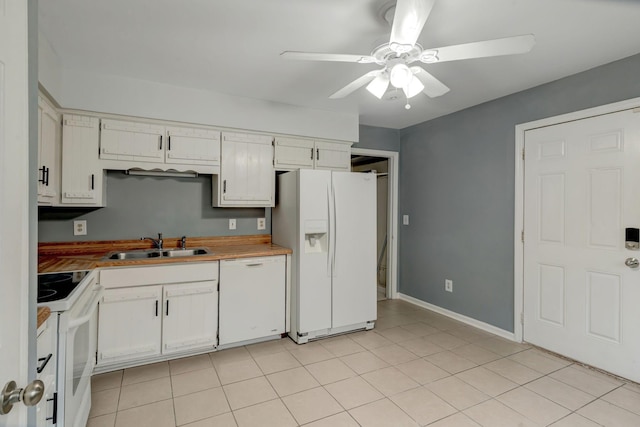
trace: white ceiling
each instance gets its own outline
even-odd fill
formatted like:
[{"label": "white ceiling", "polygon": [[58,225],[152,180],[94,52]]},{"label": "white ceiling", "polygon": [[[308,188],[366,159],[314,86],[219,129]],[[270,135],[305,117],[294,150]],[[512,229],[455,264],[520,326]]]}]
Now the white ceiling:
[{"label": "white ceiling", "polygon": [[635,0],[437,0],[418,42],[430,48],[530,33],[536,36],[536,46],[529,54],[424,65],[427,70],[452,89],[444,96],[431,99],[421,94],[411,100],[412,109],[404,110],[404,99],[378,100],[363,88],[345,99],[332,101],[328,96],[359,76],[378,67],[374,64],[311,62],[285,60],[278,55],[285,50],[338,53],[369,54],[374,47],[388,40],[390,28],[378,13],[389,0],[39,0],[39,29],[50,43],[64,68],[136,78],[239,96],[302,106],[316,109],[359,113],[361,124],[399,129],[601,65],[640,52],[640,2]]}]

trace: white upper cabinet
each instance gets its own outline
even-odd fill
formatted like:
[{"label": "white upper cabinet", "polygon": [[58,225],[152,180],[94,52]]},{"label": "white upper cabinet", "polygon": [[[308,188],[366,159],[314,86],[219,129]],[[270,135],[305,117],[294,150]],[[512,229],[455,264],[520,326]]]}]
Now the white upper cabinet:
[{"label": "white upper cabinet", "polygon": [[60,184],[59,178],[60,166],[61,117],[51,105],[43,98],[39,96],[38,103],[38,174],[37,178],[38,184],[38,205],[57,205],[60,201],[60,196],[59,192]]},{"label": "white upper cabinet", "polygon": [[204,129],[186,128],[168,127],[166,130],[167,138],[167,142],[165,154],[165,162],[169,164],[188,164],[211,165],[219,166],[220,162],[220,132],[218,131]]},{"label": "white upper cabinet", "polygon": [[76,115],[63,115],[62,144],[61,189],[61,203],[79,206],[104,206],[103,195],[103,187],[104,171],[98,160],[99,138],[99,118]]},{"label": "white upper cabinet", "polygon": [[[130,168],[177,169],[181,170],[194,169],[183,166],[190,165],[201,166],[195,169],[202,173],[216,173],[220,163],[220,132],[216,130],[184,127],[171,127],[160,124],[106,119],[101,119],[100,159],[106,161],[105,165],[112,169]],[[206,169],[214,166],[214,170]],[[165,164],[165,167],[156,164]]]},{"label": "white upper cabinet", "polygon": [[310,169],[314,168],[315,156],[315,144],[313,140],[309,140],[289,138],[277,137],[274,144],[274,165],[276,169],[282,168],[287,169],[307,168]]},{"label": "white upper cabinet", "polygon": [[274,206],[275,196],[275,174],[273,166],[273,149],[271,136],[250,134],[228,133],[223,133],[221,147],[221,160],[220,175],[213,175],[213,206],[237,207],[258,206]]},{"label": "white upper cabinet", "polygon": [[163,142],[165,127],[152,124],[133,122],[102,119],[101,124],[100,147],[100,158],[108,160],[122,160],[143,162],[164,163],[164,158]]},{"label": "white upper cabinet", "polygon": [[351,171],[351,153],[350,144],[324,141],[315,141],[316,150],[315,169],[324,169],[348,171]]},{"label": "white upper cabinet", "polygon": [[333,170],[350,171],[351,167],[351,163],[350,154],[351,154],[350,143],[322,141],[298,138],[294,138],[276,137],[274,145],[274,165],[277,170],[287,170],[304,168],[311,169],[326,169]]}]

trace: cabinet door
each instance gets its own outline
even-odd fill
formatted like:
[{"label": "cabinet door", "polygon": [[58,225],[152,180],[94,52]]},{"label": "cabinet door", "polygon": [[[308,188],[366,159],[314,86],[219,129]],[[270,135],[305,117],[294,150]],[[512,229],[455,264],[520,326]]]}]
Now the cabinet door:
[{"label": "cabinet door", "polygon": [[102,119],[101,124],[100,147],[100,159],[136,161],[160,163],[164,163],[164,127],[152,124],[112,120]]},{"label": "cabinet door", "polygon": [[287,138],[276,138],[274,145],[274,165],[276,169],[286,169],[313,168],[316,154],[314,141],[310,140]]},{"label": "cabinet door", "polygon": [[273,148],[271,144],[271,137],[259,135],[231,134],[223,134],[222,141],[222,152],[220,176],[218,182],[219,206],[274,206],[275,174],[273,166]]},{"label": "cabinet door", "polygon": [[270,257],[250,258],[220,261],[220,279],[221,285],[220,292],[219,345],[230,344],[285,333],[285,256],[272,256]]},{"label": "cabinet door", "polygon": [[64,115],[63,120],[62,151],[61,190],[62,195],[61,202],[65,204],[96,206],[102,206],[103,202],[102,193],[103,171],[98,159],[99,133],[99,119],[94,117],[70,115]]},{"label": "cabinet door", "polygon": [[61,127],[60,122],[60,117],[56,111],[43,99],[39,97],[38,106],[38,134],[39,138],[38,161],[38,204],[43,205],[49,205],[58,204],[59,190],[59,183],[58,179],[59,169],[59,151]]},{"label": "cabinet door", "polygon": [[315,169],[325,169],[347,171],[351,171],[351,152],[350,145],[346,143],[338,143],[323,141],[316,141],[316,150]]},{"label": "cabinet door", "polygon": [[217,279],[212,281],[169,285],[164,285],[163,298],[163,304],[162,353],[167,354],[207,347],[212,349],[216,346],[218,303]]},{"label": "cabinet door", "polygon": [[167,144],[165,158],[165,162],[169,164],[189,164],[219,166],[220,162],[220,132],[216,131],[199,129],[179,128],[167,128]]},{"label": "cabinet door", "polygon": [[141,287],[105,290],[99,305],[98,340],[98,365],[104,365],[161,355],[162,295],[162,286],[141,286]]}]

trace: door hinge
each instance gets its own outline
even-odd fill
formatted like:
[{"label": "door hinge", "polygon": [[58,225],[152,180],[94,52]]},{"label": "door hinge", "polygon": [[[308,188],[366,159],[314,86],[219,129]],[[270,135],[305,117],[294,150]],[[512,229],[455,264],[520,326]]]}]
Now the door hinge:
[{"label": "door hinge", "polygon": [[521,312],[520,317],[520,321],[521,325],[524,325],[524,312]]},{"label": "door hinge", "polygon": [[525,243],[524,242],[524,232],[522,229],[521,234],[521,242]]},{"label": "door hinge", "polygon": [[525,160],[525,150],[526,149],[522,148],[521,153],[522,160]]}]

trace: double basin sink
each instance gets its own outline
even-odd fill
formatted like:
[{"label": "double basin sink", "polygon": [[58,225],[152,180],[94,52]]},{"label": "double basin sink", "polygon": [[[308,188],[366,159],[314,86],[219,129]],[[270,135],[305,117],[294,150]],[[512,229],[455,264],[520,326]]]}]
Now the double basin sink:
[{"label": "double basin sink", "polygon": [[166,249],[161,251],[156,249],[150,250],[136,250],[110,253],[102,259],[107,260],[125,260],[146,259],[164,257],[173,258],[178,257],[194,256],[212,254],[208,248],[192,248],[186,249],[176,248],[174,249]]}]

